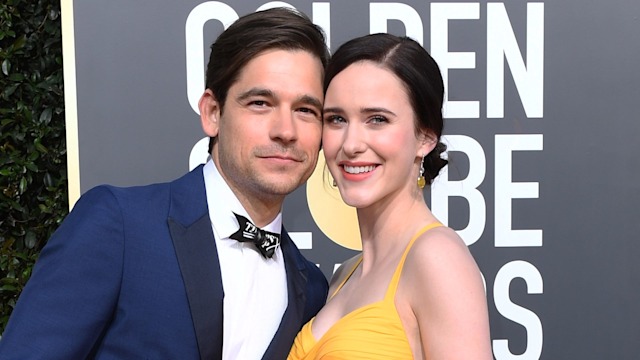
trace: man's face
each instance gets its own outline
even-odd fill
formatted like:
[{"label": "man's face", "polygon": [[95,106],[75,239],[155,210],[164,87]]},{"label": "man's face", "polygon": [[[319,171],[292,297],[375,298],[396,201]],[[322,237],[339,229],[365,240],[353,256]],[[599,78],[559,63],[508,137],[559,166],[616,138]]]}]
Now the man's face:
[{"label": "man's face", "polygon": [[215,111],[217,123],[214,127],[216,134],[207,133],[218,137],[212,151],[212,156],[216,162],[222,175],[237,195],[250,201],[280,201],[308,179],[316,165],[321,139],[322,124],[321,113],[323,99],[321,62],[311,54],[305,51],[272,50],[265,52],[251,60],[241,71],[237,80],[229,89],[223,112]]}]

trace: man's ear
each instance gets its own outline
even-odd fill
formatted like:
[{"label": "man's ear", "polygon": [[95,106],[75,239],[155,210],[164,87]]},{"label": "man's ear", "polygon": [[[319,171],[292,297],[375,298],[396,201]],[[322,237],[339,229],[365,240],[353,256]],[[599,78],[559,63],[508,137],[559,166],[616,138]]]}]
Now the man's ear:
[{"label": "man's ear", "polygon": [[204,133],[210,137],[216,137],[218,134],[221,109],[220,105],[216,97],[210,89],[206,89],[199,101],[198,105],[200,113],[201,123]]},{"label": "man's ear", "polygon": [[419,141],[419,146],[417,154],[418,157],[422,157],[430,153],[434,149],[437,144],[437,137],[430,131],[424,131],[420,133],[418,138],[420,142]]}]

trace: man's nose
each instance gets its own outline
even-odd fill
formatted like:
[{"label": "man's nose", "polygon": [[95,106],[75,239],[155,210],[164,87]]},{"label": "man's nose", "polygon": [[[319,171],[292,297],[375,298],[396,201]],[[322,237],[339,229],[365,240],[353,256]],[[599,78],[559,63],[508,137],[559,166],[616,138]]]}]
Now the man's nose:
[{"label": "man's nose", "polygon": [[284,143],[289,143],[297,140],[298,135],[296,123],[295,114],[292,110],[288,109],[282,109],[274,114],[274,117],[270,131],[270,137],[275,140],[278,140]]}]

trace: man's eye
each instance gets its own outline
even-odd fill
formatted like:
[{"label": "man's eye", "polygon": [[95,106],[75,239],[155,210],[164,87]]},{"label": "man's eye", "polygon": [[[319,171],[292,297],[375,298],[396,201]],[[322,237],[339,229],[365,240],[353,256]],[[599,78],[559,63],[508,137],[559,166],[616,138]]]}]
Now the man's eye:
[{"label": "man's eye", "polygon": [[317,114],[319,113],[315,110],[311,108],[300,108],[299,111],[305,113],[315,116],[319,115]]}]

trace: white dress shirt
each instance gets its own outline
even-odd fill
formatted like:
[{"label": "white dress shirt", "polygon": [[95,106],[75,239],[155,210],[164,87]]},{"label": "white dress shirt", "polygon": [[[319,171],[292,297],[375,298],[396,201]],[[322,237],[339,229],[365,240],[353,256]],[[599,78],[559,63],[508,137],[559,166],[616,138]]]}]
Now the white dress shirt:
[{"label": "white dress shirt", "polygon": [[[252,243],[237,241],[228,237],[240,228],[232,211],[253,221],[222,177],[213,161],[209,160],[203,169],[208,207],[216,244],[221,270],[224,293],[223,307],[223,360],[252,359],[261,359],[275,334],[278,328],[287,305],[287,282],[282,251],[279,246],[272,258],[265,260]],[[280,235],[282,226],[282,215],[280,212],[274,220],[262,229]]]}]

